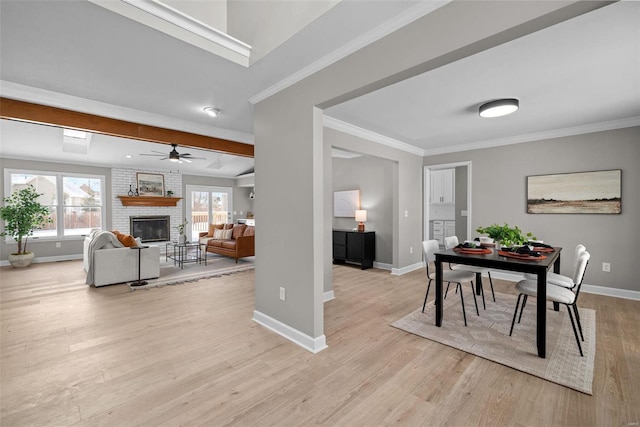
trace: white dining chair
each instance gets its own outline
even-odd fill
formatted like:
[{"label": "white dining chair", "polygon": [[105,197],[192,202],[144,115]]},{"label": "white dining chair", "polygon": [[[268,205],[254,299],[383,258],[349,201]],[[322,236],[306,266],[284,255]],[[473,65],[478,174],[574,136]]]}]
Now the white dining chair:
[{"label": "white dining chair", "polygon": [[[584,337],[578,310],[577,305],[577,301],[584,276],[590,257],[589,252],[585,251],[580,254],[578,259],[578,263],[573,280],[575,281],[576,285],[574,289],[568,289],[564,287],[551,284],[547,282],[547,293],[546,300],[565,305],[567,308],[580,354],[583,356],[580,340],[584,341]],[[537,296],[537,282],[525,279],[516,284],[516,289],[519,293],[509,335],[511,336],[513,332],[516,317],[520,303],[521,297],[523,297],[518,324],[521,320],[523,311],[527,301],[528,296]],[[580,339],[576,328],[576,322],[580,335]],[[575,323],[573,315],[575,313]]]},{"label": "white dining chair", "polygon": [[[471,272],[475,274],[482,274],[486,273],[489,279],[493,300],[495,303],[495,296],[490,270],[489,268],[459,264],[449,264],[450,269],[454,271],[466,271]],[[455,236],[450,236],[444,238],[445,249],[451,249],[459,245],[459,239]],[[481,292],[483,307],[486,310],[485,300],[483,286]]]},{"label": "white dining chair", "polygon": [[[442,279],[443,282],[452,283],[456,283],[456,288],[459,292],[461,301],[464,321],[464,325],[467,326],[467,322],[461,283],[466,282],[470,282],[477,315],[479,316],[479,312],[473,284],[473,282],[476,274],[466,271],[443,270]],[[439,249],[439,245],[437,240],[428,240],[422,242],[424,255],[426,260],[426,269],[428,280],[428,285],[424,300],[422,311],[424,313],[429,292],[432,281],[436,279],[436,272],[431,272],[429,267],[431,263],[435,261],[435,254]]]},{"label": "white dining chair", "polygon": [[[582,244],[578,244],[574,249],[573,270],[574,277],[572,277],[552,272],[547,272],[547,283],[566,288],[573,289],[577,284],[574,279],[575,279],[575,272],[578,265],[580,254],[586,251],[586,247]],[[537,280],[537,276],[535,274],[525,273],[524,275],[525,279],[530,280]]]}]

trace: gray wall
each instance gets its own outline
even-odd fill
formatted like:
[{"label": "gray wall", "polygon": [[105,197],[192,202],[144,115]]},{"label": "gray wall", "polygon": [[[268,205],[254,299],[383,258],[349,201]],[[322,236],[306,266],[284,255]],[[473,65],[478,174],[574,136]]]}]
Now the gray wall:
[{"label": "gray wall", "polygon": [[[85,173],[93,175],[101,175],[105,176],[105,191],[103,202],[112,200],[111,189],[111,168],[106,168],[36,161],[0,158],[0,190],[4,195],[4,178],[5,168],[12,169],[74,173]],[[35,253],[36,258],[53,257],[59,257],[63,258],[82,254],[84,237],[67,237],[57,240],[40,241],[28,239],[28,249]],[[13,242],[6,245],[4,236],[0,243],[0,260],[7,260],[10,253],[17,251],[17,244]],[[111,206],[109,203],[105,203],[105,220],[104,229],[111,229],[111,216],[112,218]],[[56,248],[57,242],[61,243],[61,248]]]},{"label": "gray wall", "polygon": [[[394,169],[393,162],[388,160],[369,156],[363,156],[351,159],[333,158],[333,191],[360,190],[361,209],[367,210],[367,221],[365,225],[365,231],[376,231],[376,252],[375,261],[392,265],[393,257],[393,175]],[[333,228],[350,230],[357,226],[354,218],[333,217]]]},{"label": "gray wall", "polygon": [[[591,254],[591,260],[585,278],[586,284],[621,289],[640,291],[640,284],[634,271],[638,260],[637,247],[640,237],[640,127],[629,128],[518,144],[507,146],[425,157],[425,165],[432,165],[472,160],[472,203],[473,215],[472,236],[476,237],[475,228],[494,223],[516,225],[525,231],[530,231],[547,243],[564,247],[562,273],[570,275],[573,248],[579,243],[583,243]],[[585,214],[526,214],[526,176],[533,175],[602,170],[622,169],[622,215]],[[611,262],[611,273],[602,272],[602,262]]]},{"label": "gray wall", "polygon": [[[361,49],[335,63],[256,104],[254,111],[256,193],[255,209],[258,220],[270,225],[256,234],[256,312],[266,316],[288,334],[301,333],[315,343],[324,342],[323,291],[327,269],[331,217],[326,217],[327,211],[326,164],[327,147],[323,141],[322,110],[358,96],[439,67],[530,33],[595,7],[585,2],[571,4],[550,2],[452,2]],[[422,192],[416,197],[408,197],[402,193],[398,195],[396,214],[403,213],[402,217],[394,217],[398,242],[394,242],[394,265],[404,267],[420,262],[422,258],[418,245],[421,240]],[[422,189],[422,161],[420,157],[416,174],[398,168],[398,184],[401,189],[407,180]],[[287,239],[281,237],[282,230],[295,230],[295,246]],[[287,301],[279,301],[279,287],[287,287]],[[283,207],[287,207],[288,216],[282,215]],[[325,136],[332,132],[324,129]],[[414,246],[413,254],[407,249]],[[470,23],[483,22],[481,26]]]},{"label": "gray wall", "polygon": [[468,176],[468,170],[467,166],[459,166],[455,168],[455,225],[456,234],[461,242],[462,241],[466,240],[468,235],[467,224],[467,216],[461,216],[461,210],[467,210],[467,198]]}]

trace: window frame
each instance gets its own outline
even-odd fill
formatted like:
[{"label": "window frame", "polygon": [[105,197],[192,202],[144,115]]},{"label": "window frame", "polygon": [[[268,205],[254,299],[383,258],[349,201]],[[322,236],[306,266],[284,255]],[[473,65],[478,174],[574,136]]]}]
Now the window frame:
[{"label": "window frame", "polygon": [[[96,179],[100,181],[101,204],[98,206],[101,210],[100,215],[100,221],[103,227],[105,226],[106,214],[106,176],[83,173],[52,171],[24,169],[4,168],[4,197],[9,197],[11,193],[11,187],[12,183],[11,178],[11,174],[39,175],[54,176],[56,181],[56,204],[50,206],[54,206],[57,212],[55,228],[55,235],[47,236],[29,236],[29,240],[36,241],[83,240],[86,234],[65,235],[64,220],[65,211],[64,194],[64,189],[63,178],[83,178]],[[5,244],[15,243],[14,239],[10,236],[5,236]]]}]

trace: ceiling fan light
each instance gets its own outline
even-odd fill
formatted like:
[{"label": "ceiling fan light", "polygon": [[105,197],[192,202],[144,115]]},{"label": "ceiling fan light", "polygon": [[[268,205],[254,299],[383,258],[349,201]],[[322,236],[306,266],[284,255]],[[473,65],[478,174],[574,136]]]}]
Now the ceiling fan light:
[{"label": "ceiling fan light", "polygon": [[172,158],[174,157],[168,159],[172,162],[177,162],[175,163],[179,162],[179,158]]},{"label": "ceiling fan light", "polygon": [[221,110],[217,109],[213,107],[206,107],[203,109],[209,116],[213,117],[216,117],[221,114]]},{"label": "ceiling fan light", "polygon": [[501,117],[512,113],[518,110],[519,106],[519,100],[514,98],[509,98],[507,99],[501,99],[488,102],[480,106],[479,111],[479,115],[486,118]]}]

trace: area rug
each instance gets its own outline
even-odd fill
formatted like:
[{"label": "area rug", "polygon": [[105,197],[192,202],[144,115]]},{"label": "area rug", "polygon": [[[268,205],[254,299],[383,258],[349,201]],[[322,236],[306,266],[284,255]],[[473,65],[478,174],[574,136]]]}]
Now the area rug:
[{"label": "area rug", "polygon": [[241,258],[236,265],[235,259],[225,256],[214,254],[208,254],[207,261],[207,266],[203,263],[185,263],[183,269],[176,265],[172,259],[167,260],[163,254],[160,259],[160,276],[156,279],[152,279],[146,280],[148,285],[140,286],[129,286],[131,290],[136,290],[171,285],[178,285],[193,282],[204,279],[218,277],[235,273],[254,269],[254,257]]},{"label": "area rug", "polygon": [[482,304],[479,300],[480,317],[476,315],[474,304],[469,289],[464,295],[468,327],[464,326],[459,296],[452,292],[444,302],[444,316],[442,327],[435,327],[435,306],[430,298],[424,314],[421,307],[390,325],[396,328],[449,346],[506,366],[591,395],[594,370],[595,348],[595,310],[579,308],[585,341],[581,341],[584,357],[580,356],[566,307],[561,305],[559,312],[553,311],[550,302],[547,314],[547,354],[545,359],[537,357],[536,336],[536,299],[530,297],[522,317],[521,323],[514,326],[513,336],[508,336],[517,296],[495,292],[496,303],[489,297],[486,302],[486,310],[482,310]]}]

